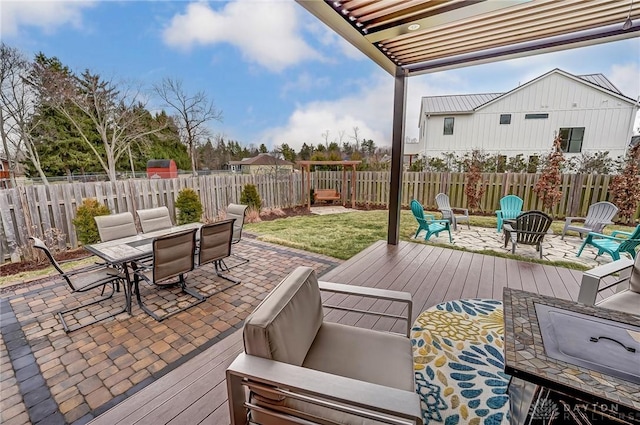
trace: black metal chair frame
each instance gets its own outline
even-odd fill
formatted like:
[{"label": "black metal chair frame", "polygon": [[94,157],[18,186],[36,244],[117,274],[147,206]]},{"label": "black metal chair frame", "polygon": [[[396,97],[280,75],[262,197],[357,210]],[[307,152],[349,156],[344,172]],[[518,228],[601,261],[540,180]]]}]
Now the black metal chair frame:
[{"label": "black metal chair frame", "polygon": [[[97,264],[87,267],[66,272],[61,268],[44,242],[40,239],[36,237],[30,237],[33,241],[34,248],[43,251],[56,270],[57,270],[66,282],[72,293],[81,293],[102,287],[101,298],[72,308],[61,310],[56,313],[58,316],[64,329],[68,333],[77,330],[118,315],[125,312],[129,303],[129,298],[130,294],[127,290],[124,277],[119,270],[101,264]],[[102,302],[113,297],[114,293],[119,290],[119,284],[122,280],[126,299],[125,305],[123,309],[110,314],[72,329],[69,327],[64,319],[65,314]],[[102,278],[78,288],[73,282],[74,277],[85,273],[102,271],[106,271]],[[108,295],[103,296],[107,285],[111,284],[111,290]]]},{"label": "black metal chair frame", "polygon": [[[132,265],[134,276],[134,283],[137,302],[141,309],[152,317],[157,321],[161,321],[171,316],[188,309],[206,300],[204,296],[198,292],[186,286],[185,274],[194,269],[194,261],[196,245],[196,235],[197,229],[192,229],[167,235],[153,239],[153,263],[149,264],[144,262],[133,262]],[[154,311],[145,306],[141,298],[139,284],[140,279],[156,286],[164,287],[178,284],[183,292],[195,298],[196,301],[184,307],[166,314],[162,316],[158,316]],[[192,242],[190,267],[184,269],[177,273],[160,277],[157,281],[155,276],[158,265],[156,259],[158,245],[169,239],[173,239],[181,237],[190,234]],[[177,281],[164,283],[164,281],[175,277],[179,277]],[[146,273],[152,270],[152,278],[150,279]]]}]

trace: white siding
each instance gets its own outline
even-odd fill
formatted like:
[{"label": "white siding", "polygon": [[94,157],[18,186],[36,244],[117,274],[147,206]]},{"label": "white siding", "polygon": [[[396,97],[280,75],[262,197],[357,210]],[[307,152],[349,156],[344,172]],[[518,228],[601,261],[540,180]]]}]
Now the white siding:
[{"label": "white siding", "polygon": [[[545,77],[520,90],[516,90],[469,115],[440,115],[421,118],[420,144],[424,153],[429,156],[436,156],[444,152],[453,152],[460,154],[478,148],[490,153],[501,153],[509,157],[524,152],[525,156],[547,152],[551,147],[554,136],[561,127],[586,127],[581,152],[609,151],[612,157],[625,154],[637,108],[633,105],[607,93],[574,80],[559,73],[551,73]],[[455,116],[454,135],[443,135],[444,117]],[[525,114],[544,113],[550,114],[547,119],[525,119]],[[511,124],[502,126],[499,122],[500,114],[511,114]]]}]

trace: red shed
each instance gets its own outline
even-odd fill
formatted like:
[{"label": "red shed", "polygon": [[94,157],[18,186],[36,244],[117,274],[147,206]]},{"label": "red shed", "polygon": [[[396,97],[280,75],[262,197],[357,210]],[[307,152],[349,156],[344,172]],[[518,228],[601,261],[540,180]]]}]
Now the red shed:
[{"label": "red shed", "polygon": [[178,175],[178,170],[175,161],[172,159],[160,159],[156,160],[149,160],[147,163],[147,174],[148,178],[176,178]]}]

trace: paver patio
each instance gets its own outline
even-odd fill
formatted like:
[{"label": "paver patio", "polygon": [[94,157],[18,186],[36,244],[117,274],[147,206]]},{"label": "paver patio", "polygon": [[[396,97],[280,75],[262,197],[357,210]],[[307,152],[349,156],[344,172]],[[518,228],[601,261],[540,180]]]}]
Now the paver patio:
[{"label": "paver patio", "polygon": [[[5,289],[0,299],[1,327],[0,349],[1,377],[1,422],[8,425],[34,423],[84,423],[121,401],[206,349],[241,327],[242,322],[272,287],[297,266],[308,265],[323,273],[342,262],[329,257],[261,242],[246,237],[232,249],[251,261],[231,270],[229,274],[241,280],[241,284],[212,296],[202,303],[160,322],[153,320],[134,303],[132,316],[125,314],[66,334],[54,313],[89,297],[71,294],[60,278],[55,278]],[[210,294],[229,283],[216,276],[211,264],[189,274],[188,283],[201,293]],[[171,306],[179,296],[179,289],[165,290],[146,285],[141,287],[142,297],[155,309]],[[87,310],[75,316],[81,321],[87,316],[103,313],[112,306],[114,310],[124,302],[122,293],[118,293],[95,310]]]}]

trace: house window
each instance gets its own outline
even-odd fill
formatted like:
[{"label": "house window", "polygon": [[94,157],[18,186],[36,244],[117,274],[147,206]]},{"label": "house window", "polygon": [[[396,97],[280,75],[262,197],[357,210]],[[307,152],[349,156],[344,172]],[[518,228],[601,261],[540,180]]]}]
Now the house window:
[{"label": "house window", "polygon": [[548,113],[535,113],[533,114],[527,114],[525,115],[525,119],[547,119],[549,115]]},{"label": "house window", "polygon": [[511,114],[501,114],[500,117],[500,124],[510,124],[511,122]]},{"label": "house window", "polygon": [[580,153],[584,137],[585,127],[579,127],[577,128],[560,128],[559,134],[561,141],[561,148],[563,152],[570,153]]},{"label": "house window", "polygon": [[454,118],[452,117],[447,117],[445,118],[444,119],[444,129],[443,134],[446,135],[453,135],[454,127]]}]

